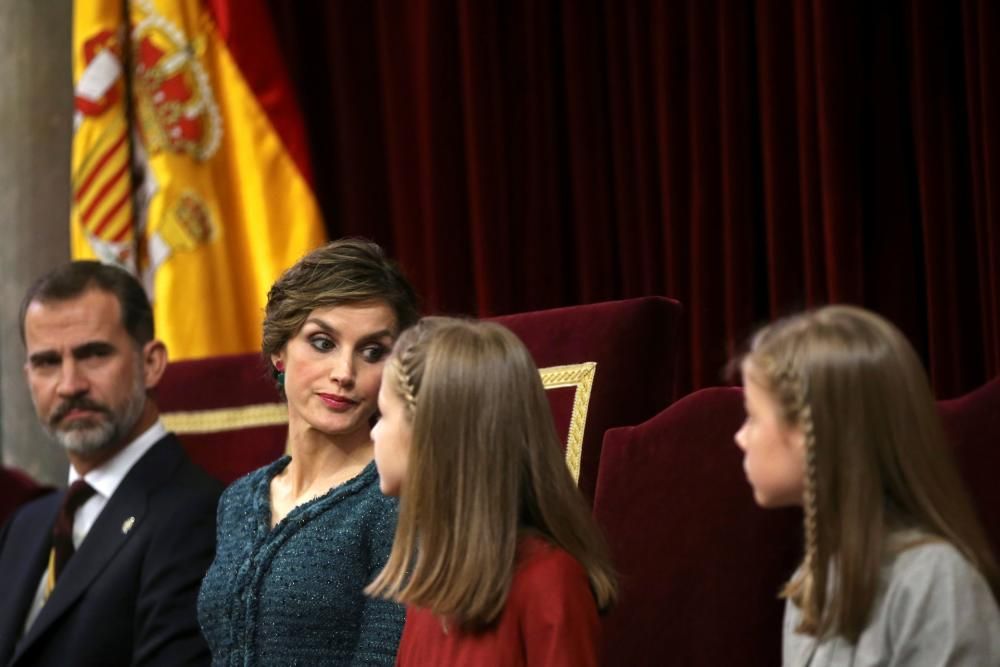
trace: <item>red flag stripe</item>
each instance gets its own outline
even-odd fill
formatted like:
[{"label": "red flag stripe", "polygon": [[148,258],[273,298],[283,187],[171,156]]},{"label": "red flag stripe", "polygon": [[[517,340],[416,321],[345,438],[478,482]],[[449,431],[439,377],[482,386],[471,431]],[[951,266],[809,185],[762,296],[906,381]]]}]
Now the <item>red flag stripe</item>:
[{"label": "red flag stripe", "polygon": [[309,152],[304,120],[295,98],[291,78],[285,64],[269,12],[268,4],[263,0],[201,0],[213,19],[214,26],[250,89],[305,181],[311,185],[313,178],[309,160]]},{"label": "red flag stripe", "polygon": [[127,135],[124,131],[115,142],[101,157],[91,170],[84,181],[77,190],[74,196],[75,201],[79,202],[95,179],[104,165],[109,161],[114,154],[122,145],[126,141]]},{"label": "red flag stripe", "polygon": [[82,218],[85,222],[89,221],[97,208],[104,200],[109,191],[121,181],[126,173],[129,166],[127,162],[109,178],[96,194],[93,201],[82,214]]},{"label": "red flag stripe", "polygon": [[127,191],[114,204],[97,225],[93,232],[94,236],[100,237],[101,234],[116,214],[125,204],[129,202],[132,193]]},{"label": "red flag stripe", "polygon": [[132,233],[133,227],[133,222],[130,217],[122,228],[112,239],[113,242],[118,243],[122,242]]}]

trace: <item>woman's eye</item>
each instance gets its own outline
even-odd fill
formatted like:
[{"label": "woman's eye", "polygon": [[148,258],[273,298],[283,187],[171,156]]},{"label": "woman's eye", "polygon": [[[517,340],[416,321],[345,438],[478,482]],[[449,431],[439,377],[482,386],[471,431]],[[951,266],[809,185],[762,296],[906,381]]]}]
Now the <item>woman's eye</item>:
[{"label": "woman's eye", "polygon": [[334,348],[334,343],[329,338],[322,336],[318,336],[310,339],[310,343],[317,351],[325,352]]},{"label": "woman's eye", "polygon": [[362,357],[366,362],[375,363],[381,361],[385,356],[387,352],[387,348],[381,345],[371,345],[362,349]]}]

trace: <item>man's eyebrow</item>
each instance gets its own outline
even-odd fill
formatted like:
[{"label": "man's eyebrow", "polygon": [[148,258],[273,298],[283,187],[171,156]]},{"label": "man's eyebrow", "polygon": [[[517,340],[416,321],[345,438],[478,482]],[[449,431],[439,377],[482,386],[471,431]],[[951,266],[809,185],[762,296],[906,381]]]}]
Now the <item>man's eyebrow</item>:
[{"label": "man's eyebrow", "polygon": [[[105,341],[91,341],[78,346],[71,350],[72,356],[76,359],[83,359],[95,356],[104,356],[113,353],[116,348],[112,344]],[[29,363],[36,366],[41,364],[58,362],[62,359],[62,355],[58,350],[49,349],[35,352],[28,356]]]},{"label": "man's eyebrow", "polygon": [[106,355],[115,351],[115,347],[110,343],[103,341],[92,341],[73,348],[72,353],[75,358],[79,359],[97,355]]},{"label": "man's eyebrow", "polygon": [[44,350],[30,354],[28,358],[29,362],[33,365],[38,365],[51,362],[57,362],[61,359],[61,355],[57,352],[53,350]]}]

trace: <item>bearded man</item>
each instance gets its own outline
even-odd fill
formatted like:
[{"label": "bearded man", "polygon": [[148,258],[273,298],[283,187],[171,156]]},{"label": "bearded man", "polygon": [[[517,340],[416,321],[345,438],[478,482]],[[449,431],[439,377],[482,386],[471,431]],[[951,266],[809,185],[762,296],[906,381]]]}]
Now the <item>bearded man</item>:
[{"label": "bearded man", "polygon": [[45,431],[65,449],[70,465],[68,490],[24,504],[0,533],[0,665],[203,665],[211,661],[196,621],[196,599],[200,582],[214,556],[216,506],[221,486],[188,459],[176,437],[166,431],[150,394],[161,378],[167,362],[167,348],[155,338],[152,308],[140,283],[126,271],[96,262],[76,261],[58,268],[34,283],[22,301],[20,324],[26,351],[25,373],[37,415]]}]

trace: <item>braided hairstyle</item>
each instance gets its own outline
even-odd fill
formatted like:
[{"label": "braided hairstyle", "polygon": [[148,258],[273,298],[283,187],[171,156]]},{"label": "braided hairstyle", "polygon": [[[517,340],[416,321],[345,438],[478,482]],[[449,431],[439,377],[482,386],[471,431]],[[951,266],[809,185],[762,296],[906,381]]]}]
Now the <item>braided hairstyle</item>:
[{"label": "braided hairstyle", "polygon": [[617,597],[617,584],[605,543],[565,463],[537,367],[523,343],[512,332],[496,323],[427,317],[400,335],[384,370],[383,390],[393,391],[403,400],[412,428],[396,532],[388,563],[366,590],[368,594],[427,609],[469,631],[480,631],[496,622],[504,608],[513,578],[519,542],[528,533],[561,548],[578,561],[587,573],[599,609],[608,609]]},{"label": "braided hairstyle", "polygon": [[753,356],[750,368],[775,399],[782,412],[782,418],[788,424],[798,427],[802,431],[804,445],[805,473],[803,496],[803,512],[805,543],[805,551],[802,564],[793,579],[785,584],[781,597],[791,598],[802,610],[800,632],[815,633],[820,624],[820,611],[825,607],[825,593],[827,589],[827,568],[818,566],[828,558],[828,551],[821,549],[821,541],[818,523],[817,492],[818,478],[816,437],[806,381],[790,359],[780,363],[772,357],[759,353]]},{"label": "braided hairstyle", "polygon": [[404,331],[394,346],[394,353],[386,363],[392,374],[393,386],[405,404],[408,418],[412,422],[416,414],[417,406],[417,396],[422,381],[426,358],[424,348],[429,334],[442,323],[442,318],[429,317],[419,320],[418,324]]},{"label": "braided hairstyle", "polygon": [[780,320],[764,328],[754,338],[742,367],[774,399],[786,424],[801,429],[805,447],[803,497],[805,552],[801,565],[781,593],[802,611],[798,631],[826,638],[837,633],[854,642],[866,625],[878,592],[881,567],[898,549],[896,537],[914,531],[923,539],[950,541],[985,577],[997,597],[1000,580],[985,534],[978,522],[945,439],[927,377],[919,358],[901,333],[882,317],[857,307],[839,305],[825,307]]}]

